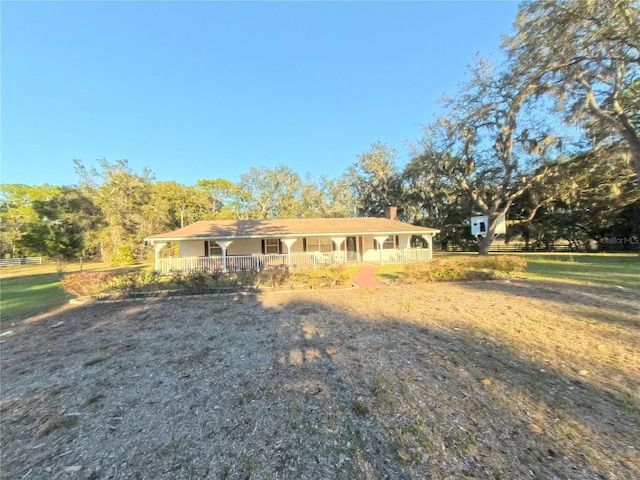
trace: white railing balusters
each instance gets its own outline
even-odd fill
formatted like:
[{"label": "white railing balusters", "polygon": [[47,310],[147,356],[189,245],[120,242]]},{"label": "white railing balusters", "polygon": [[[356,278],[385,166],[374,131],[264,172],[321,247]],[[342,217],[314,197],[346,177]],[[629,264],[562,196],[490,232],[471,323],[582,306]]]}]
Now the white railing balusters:
[{"label": "white railing balusters", "polygon": [[413,248],[408,249],[388,250],[382,250],[381,261],[382,265],[391,264],[399,264],[412,263],[427,262],[431,260],[431,254],[429,249]]},{"label": "white railing balusters", "polygon": [[[224,271],[226,266],[226,271],[241,271],[258,270],[288,266],[292,268],[314,268],[318,266],[344,264],[346,259],[343,251],[321,253],[317,252],[309,252],[286,254],[260,254],[236,256],[196,257],[172,258],[163,258],[159,260],[160,272],[166,274],[176,271],[188,272],[193,271]],[[431,260],[431,253],[429,249],[411,248],[409,249],[399,249],[383,250],[381,254],[381,261],[382,265],[408,263],[427,262]]]}]

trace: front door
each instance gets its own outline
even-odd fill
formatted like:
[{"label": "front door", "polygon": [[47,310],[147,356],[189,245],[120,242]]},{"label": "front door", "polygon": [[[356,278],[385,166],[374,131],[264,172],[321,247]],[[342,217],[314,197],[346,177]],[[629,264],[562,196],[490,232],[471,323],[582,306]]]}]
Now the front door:
[{"label": "front door", "polygon": [[359,257],[357,247],[357,237],[346,237],[347,258],[347,262],[355,262],[359,261]]}]

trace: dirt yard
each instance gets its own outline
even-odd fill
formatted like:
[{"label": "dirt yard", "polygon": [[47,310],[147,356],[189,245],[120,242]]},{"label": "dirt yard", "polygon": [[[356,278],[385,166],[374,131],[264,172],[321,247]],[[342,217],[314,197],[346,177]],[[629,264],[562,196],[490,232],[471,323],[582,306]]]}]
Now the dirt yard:
[{"label": "dirt yard", "polygon": [[9,479],[196,479],[200,478],[257,479],[465,479],[633,479],[640,471],[640,293],[631,290],[517,280],[327,291],[305,291],[86,305],[35,318],[7,328],[14,332],[1,336],[2,477]]}]

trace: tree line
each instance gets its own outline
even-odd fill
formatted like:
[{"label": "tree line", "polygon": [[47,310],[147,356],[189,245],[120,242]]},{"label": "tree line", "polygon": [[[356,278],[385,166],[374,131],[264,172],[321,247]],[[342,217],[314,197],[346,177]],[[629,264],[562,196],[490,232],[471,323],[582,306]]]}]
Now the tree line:
[{"label": "tree line", "polygon": [[511,34],[503,39],[504,62],[496,64],[490,59],[478,58],[470,69],[467,82],[443,100],[444,114],[432,121],[411,147],[411,161],[400,166],[398,151],[377,141],[337,178],[301,176],[283,164],[274,168],[252,167],[237,183],[221,178],[199,180],[189,187],[172,181],[156,181],[151,171],[133,172],[126,160],[98,160],[98,168],[88,168],[76,160],[77,186],[50,186],[2,185],[0,193],[1,255],[43,255],[66,259],[80,256],[98,256],[121,264],[143,259],[149,254],[142,238],[200,220],[367,216],[382,216],[385,205],[397,205],[402,221],[441,228],[440,244],[475,245],[467,221],[472,214],[489,217],[488,234],[476,240],[481,254],[489,252],[498,217],[507,214],[510,238],[517,237],[530,246],[549,247],[561,239],[577,249],[608,238],[626,239],[621,246],[632,248],[640,233],[640,9],[637,1],[533,0],[522,2]]}]

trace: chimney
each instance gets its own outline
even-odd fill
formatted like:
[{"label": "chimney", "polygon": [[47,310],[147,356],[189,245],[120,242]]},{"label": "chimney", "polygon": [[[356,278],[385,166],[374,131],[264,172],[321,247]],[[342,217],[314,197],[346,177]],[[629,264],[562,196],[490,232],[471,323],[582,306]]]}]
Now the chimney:
[{"label": "chimney", "polygon": [[397,211],[397,207],[395,206],[388,205],[385,209],[385,218],[387,219],[394,220],[398,220]]}]

